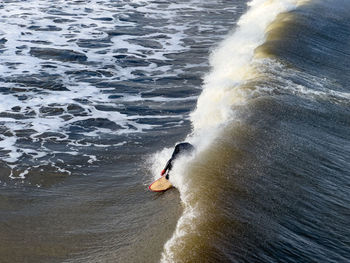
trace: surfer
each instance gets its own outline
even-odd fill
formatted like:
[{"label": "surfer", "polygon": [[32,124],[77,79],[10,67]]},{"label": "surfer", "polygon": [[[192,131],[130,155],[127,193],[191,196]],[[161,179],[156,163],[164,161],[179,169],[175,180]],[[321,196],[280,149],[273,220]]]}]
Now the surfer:
[{"label": "surfer", "polygon": [[172,168],[172,163],[175,159],[184,154],[193,152],[194,150],[194,146],[189,143],[185,142],[184,143],[180,143],[176,145],[171,157],[168,161],[165,167],[162,171],[161,173],[162,177],[166,172],[166,179],[169,179],[169,173]]}]

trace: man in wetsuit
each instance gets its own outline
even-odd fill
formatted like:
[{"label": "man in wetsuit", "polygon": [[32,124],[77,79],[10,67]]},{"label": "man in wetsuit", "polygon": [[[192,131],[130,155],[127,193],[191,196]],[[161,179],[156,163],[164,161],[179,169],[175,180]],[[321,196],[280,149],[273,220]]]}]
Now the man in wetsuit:
[{"label": "man in wetsuit", "polygon": [[188,154],[194,151],[194,146],[189,143],[188,143],[184,142],[186,143],[181,143],[176,145],[173,153],[171,157],[164,168],[161,173],[162,177],[167,171],[166,179],[169,179],[169,173],[172,168],[172,162],[177,158],[182,155],[187,153]]}]

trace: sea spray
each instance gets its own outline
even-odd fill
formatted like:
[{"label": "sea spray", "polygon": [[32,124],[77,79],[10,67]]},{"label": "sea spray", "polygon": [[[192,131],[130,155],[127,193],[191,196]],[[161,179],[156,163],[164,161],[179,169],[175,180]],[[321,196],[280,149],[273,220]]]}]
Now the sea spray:
[{"label": "sea spray", "polygon": [[[204,233],[196,233],[200,227],[200,222],[206,219],[200,217],[210,217],[210,207],[215,207],[215,194],[207,188],[207,195],[205,189],[201,189],[201,170],[200,165],[204,163],[199,160],[206,154],[206,160],[215,158],[211,148],[208,152],[207,147],[213,142],[228,123],[232,123],[235,117],[232,107],[236,105],[244,105],[250,97],[250,92],[241,88],[247,81],[255,77],[258,73],[254,71],[254,52],[257,47],[264,43],[266,36],[266,29],[276,18],[278,14],[292,10],[305,1],[288,0],[278,1],[255,0],[249,3],[250,9],[239,20],[237,29],[230,34],[226,38],[212,53],[210,57],[211,72],[204,79],[203,93],[199,96],[195,111],[190,115],[193,127],[193,133],[186,139],[193,142],[197,148],[196,157],[192,159],[177,162],[177,178],[174,183],[178,188],[184,207],[183,214],[179,220],[174,234],[170,240],[165,244],[161,262],[179,262],[186,261],[183,257],[187,252],[190,259],[196,258],[196,250],[187,251],[188,247],[186,243],[190,238]],[[217,181],[219,177],[224,184],[226,179],[222,178],[223,174],[219,167],[212,167],[223,160],[212,160],[204,165],[207,170],[212,173],[212,179]],[[191,244],[204,249],[208,246],[204,244]],[[211,223],[215,224],[215,220],[220,220],[221,216],[214,218]],[[211,240],[208,235],[203,240]],[[221,147],[225,148],[225,141]],[[226,157],[231,155],[227,153]],[[227,151],[235,151],[228,149]]]},{"label": "sea spray", "polygon": [[191,115],[191,119],[195,133],[199,132],[203,129],[207,130],[210,127],[219,125],[229,120],[232,115],[231,105],[245,103],[247,98],[245,91],[240,89],[241,85],[246,81],[254,77],[255,73],[252,67],[252,63],[254,59],[254,50],[265,41],[265,35],[267,27],[274,21],[278,14],[289,11],[298,6],[299,1],[292,0],[276,1],[257,0],[249,3],[250,8],[246,14],[242,16],[238,23],[238,28],[223,41],[212,53],[210,57],[211,72],[204,78],[203,92],[198,99],[196,110]]}]

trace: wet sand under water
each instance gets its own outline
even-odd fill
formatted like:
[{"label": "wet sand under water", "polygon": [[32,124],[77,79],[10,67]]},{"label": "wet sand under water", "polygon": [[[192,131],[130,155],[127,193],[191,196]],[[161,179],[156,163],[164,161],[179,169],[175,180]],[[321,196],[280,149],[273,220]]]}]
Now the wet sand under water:
[{"label": "wet sand under water", "polygon": [[[64,176],[64,181],[57,183],[57,178],[52,178],[56,185],[50,188],[43,187],[39,188],[29,185],[25,186],[21,183],[7,182],[6,188],[2,186],[0,197],[0,248],[1,262],[7,263],[20,262],[159,262],[164,244],[171,236],[175,229],[176,223],[182,212],[178,189],[173,188],[164,193],[154,193],[149,191],[142,181],[131,183],[128,188],[123,188],[123,184],[129,184],[126,179],[122,181],[109,178],[107,173],[113,174],[115,170],[111,167],[111,171],[104,171],[104,178],[98,177],[93,185],[89,177],[90,184],[85,178],[74,176],[68,178]],[[138,176],[139,180],[143,180],[142,176]],[[7,172],[5,168],[0,173]]]}]

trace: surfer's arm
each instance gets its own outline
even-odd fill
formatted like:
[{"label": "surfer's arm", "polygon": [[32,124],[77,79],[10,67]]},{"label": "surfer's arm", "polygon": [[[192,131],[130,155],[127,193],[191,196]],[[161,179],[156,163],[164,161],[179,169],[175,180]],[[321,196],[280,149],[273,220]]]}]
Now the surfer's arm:
[{"label": "surfer's arm", "polygon": [[162,170],[161,175],[163,175],[169,170],[171,170],[172,166],[172,159],[173,161],[172,157],[167,163],[164,169]]}]

